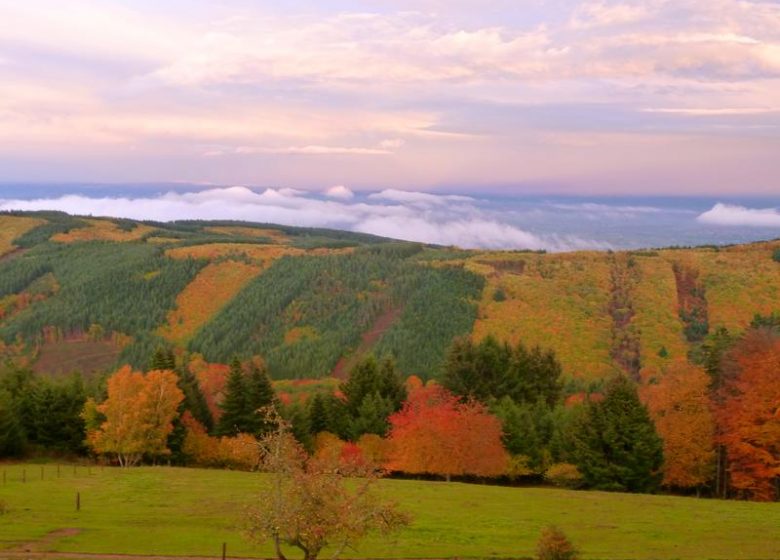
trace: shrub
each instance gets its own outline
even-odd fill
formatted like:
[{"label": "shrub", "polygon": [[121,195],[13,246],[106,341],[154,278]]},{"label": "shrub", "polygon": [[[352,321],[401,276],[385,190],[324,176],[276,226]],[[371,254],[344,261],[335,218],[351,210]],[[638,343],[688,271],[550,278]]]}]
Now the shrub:
[{"label": "shrub", "polygon": [[773,260],[780,263],[780,248],[778,248],[774,250],[773,255]]},{"label": "shrub", "polygon": [[496,302],[502,302],[506,300],[507,298],[506,294],[502,287],[498,287],[494,292],[493,296],[493,300]]},{"label": "shrub", "polygon": [[543,529],[537,545],[537,556],[538,560],[576,560],[578,557],[578,551],[561,530],[554,526],[549,526]]},{"label": "shrub", "polygon": [[583,482],[583,476],[575,465],[568,463],[556,463],[548,468],[544,475],[545,480],[556,486],[564,488],[577,488],[581,486]]}]

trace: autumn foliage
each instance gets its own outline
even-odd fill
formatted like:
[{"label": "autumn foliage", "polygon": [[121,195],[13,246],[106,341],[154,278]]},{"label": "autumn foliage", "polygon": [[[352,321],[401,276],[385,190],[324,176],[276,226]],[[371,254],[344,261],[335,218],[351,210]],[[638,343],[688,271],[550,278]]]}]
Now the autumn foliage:
[{"label": "autumn foliage", "polygon": [[684,488],[705,485],[711,478],[713,474],[715,428],[710,405],[709,392],[710,378],[701,367],[679,361],[672,364],[655,379],[648,383],[642,391],[642,396],[663,442],[664,459],[663,474],[663,485]]},{"label": "autumn foliage", "polygon": [[485,406],[477,402],[463,402],[440,386],[433,384],[412,392],[400,411],[390,416],[389,421],[391,426],[389,436],[390,450],[389,469],[411,473],[423,473],[440,475],[448,477],[455,475],[497,476],[504,473],[508,463],[508,456],[501,442],[501,423],[497,418],[489,414]]},{"label": "autumn foliage", "polygon": [[734,357],[738,370],[736,375],[727,379],[721,391],[721,403],[716,412],[719,429],[719,442],[725,447],[729,465],[730,487],[744,497],[760,500],[771,500],[777,497],[776,481],[780,474],[780,340],[756,341],[761,335],[755,335],[753,340],[746,340],[742,347],[735,350]]},{"label": "autumn foliage", "polygon": [[176,374],[166,370],[157,370],[144,374],[134,371],[126,365],[108,379],[108,397],[102,404],[96,404],[91,398],[85,406],[84,417],[88,427],[87,442],[96,453],[113,456],[121,466],[135,465],[144,455],[155,457],[169,454],[167,439],[173,430],[173,421],[177,414],[177,408],[185,397],[178,387]]}]

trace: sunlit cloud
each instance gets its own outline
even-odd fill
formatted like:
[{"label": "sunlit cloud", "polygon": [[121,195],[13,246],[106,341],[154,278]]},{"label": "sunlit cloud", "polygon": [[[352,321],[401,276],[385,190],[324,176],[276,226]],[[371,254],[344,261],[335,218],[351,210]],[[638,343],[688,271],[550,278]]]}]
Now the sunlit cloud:
[{"label": "sunlit cloud", "polygon": [[711,209],[701,214],[697,218],[699,222],[722,226],[739,226],[780,228],[780,209],[774,208],[755,209],[737,205],[733,205],[718,203]]}]

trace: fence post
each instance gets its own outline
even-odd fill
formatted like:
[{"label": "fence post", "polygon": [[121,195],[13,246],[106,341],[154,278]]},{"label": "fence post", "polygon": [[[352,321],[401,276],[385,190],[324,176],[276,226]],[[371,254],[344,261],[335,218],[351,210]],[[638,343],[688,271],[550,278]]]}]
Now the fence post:
[{"label": "fence post", "polygon": [[226,560],[227,555],[226,554],[227,545],[224,541],[222,544],[222,560]]},{"label": "fence post", "polygon": [[80,492],[77,492],[76,499],[76,511],[80,511],[80,507],[81,503],[80,498]]},{"label": "fence post", "polygon": [[26,481],[26,469],[23,469],[22,474],[22,482],[25,483]]}]

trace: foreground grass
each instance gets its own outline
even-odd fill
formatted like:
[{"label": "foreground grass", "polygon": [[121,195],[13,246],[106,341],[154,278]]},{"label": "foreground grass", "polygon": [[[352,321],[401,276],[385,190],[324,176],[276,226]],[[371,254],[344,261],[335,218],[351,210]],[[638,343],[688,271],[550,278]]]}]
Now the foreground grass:
[{"label": "foreground grass", "polygon": [[[541,527],[554,523],[563,529],[580,548],[585,558],[622,559],[716,558],[721,559],[780,559],[780,505],[596,492],[575,492],[542,488],[509,488],[455,483],[384,480],[380,490],[398,501],[415,517],[412,525],[392,540],[376,538],[365,541],[359,550],[347,553],[353,557],[532,557]],[[0,486],[0,501],[4,501],[9,511],[0,516],[0,551],[40,539],[53,530],[78,527],[80,533],[49,541],[42,548],[62,552],[193,555],[219,555],[222,542],[227,542],[229,556],[271,556],[271,547],[252,545],[240,535],[241,514],[265,480],[264,474],[160,467],[145,467],[126,470],[79,467],[75,476],[72,467],[62,467],[58,479],[55,466],[47,465],[42,481],[38,465],[0,465],[6,472],[6,483]],[[81,492],[81,512],[75,512],[75,492]],[[26,469],[26,482],[22,484],[22,469]]]}]

